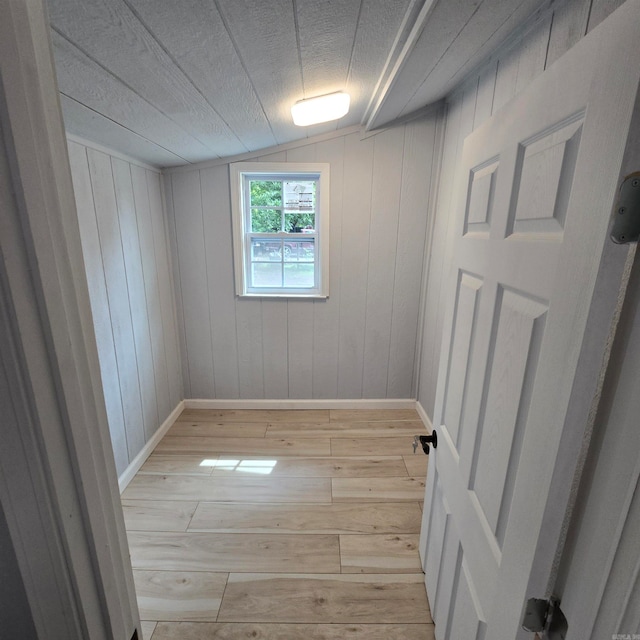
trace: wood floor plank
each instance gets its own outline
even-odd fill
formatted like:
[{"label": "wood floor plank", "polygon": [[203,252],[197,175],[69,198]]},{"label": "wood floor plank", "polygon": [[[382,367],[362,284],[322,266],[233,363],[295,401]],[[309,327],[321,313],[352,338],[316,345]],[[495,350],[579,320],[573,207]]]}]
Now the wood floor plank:
[{"label": "wood floor plank", "polygon": [[352,410],[189,410],[183,413],[123,493],[122,500],[143,621],[141,630],[144,640],[235,640],[240,637],[268,640],[434,640],[434,628],[429,611],[417,549],[428,457],[412,451],[413,436],[427,431],[415,411]]},{"label": "wood floor plank", "polygon": [[418,477],[426,477],[429,457],[419,450],[415,455],[404,455],[403,457],[409,476]]},{"label": "wood floor plank", "polygon": [[137,569],[151,570],[160,569],[171,571],[201,571],[248,572],[262,571],[272,573],[332,573],[340,571],[339,547],[338,535],[246,534],[206,533],[128,532],[132,566]]},{"label": "wood floor plank", "polygon": [[354,422],[363,421],[367,422],[378,421],[400,421],[404,420],[413,421],[420,421],[420,418],[416,410],[412,409],[399,410],[399,409],[342,410],[330,409],[330,422]]},{"label": "wood floor plank", "polygon": [[208,458],[202,455],[164,455],[153,453],[147,460],[138,472],[138,474],[188,475],[195,475],[206,476],[211,475],[213,467],[210,463],[211,460],[217,460],[218,456],[212,456]]},{"label": "wood floor plank", "polygon": [[367,575],[305,575],[256,573],[252,574],[236,574],[230,575],[218,618],[218,622],[291,622],[314,623],[330,622],[337,623],[431,623],[431,619],[422,574],[390,575],[373,574]]},{"label": "wood floor plank", "polygon": [[261,438],[265,436],[267,429],[267,423],[222,423],[199,421],[194,420],[177,422],[169,429],[167,435],[172,436],[198,436],[243,438],[241,437]]},{"label": "wood floor plank", "polygon": [[224,454],[249,455],[330,456],[331,452],[329,439],[310,438],[300,439],[260,438],[246,438],[187,436],[165,436],[153,452],[157,454],[183,454],[213,456]]},{"label": "wood floor plank", "polygon": [[398,503],[385,503],[313,505],[292,505],[276,504],[246,505],[200,502],[189,526],[189,531],[205,531],[257,533],[280,533],[373,534],[400,534],[419,533],[421,521],[421,510],[416,502]]},{"label": "wood floor plank", "polygon": [[331,438],[331,454],[335,456],[407,455],[412,454],[413,436],[407,436],[401,437],[382,437],[360,438]]},{"label": "wood floor plank", "polygon": [[420,501],[424,500],[425,484],[425,478],[408,477],[406,478],[385,478],[381,479],[375,478],[370,479],[356,478],[335,478],[331,480],[333,501],[338,502],[353,501],[357,502],[372,501],[378,502],[391,501]]},{"label": "wood floor plank", "polygon": [[242,410],[232,409],[222,410],[200,409],[185,409],[176,421],[182,422],[195,420],[213,422],[258,422],[262,423],[285,422],[302,422],[306,423],[315,422],[329,422],[329,410]]},{"label": "wood floor plank", "polygon": [[153,632],[155,631],[157,625],[157,621],[141,621],[142,640],[151,640]]},{"label": "wood floor plank", "polygon": [[141,501],[124,499],[122,503],[126,529],[130,531],[185,531],[196,509],[198,503],[194,501]]},{"label": "wood floor plank", "polygon": [[379,421],[375,422],[333,422],[321,424],[310,423],[288,424],[269,424],[266,433],[266,437],[296,438],[309,437],[353,438],[386,437],[408,437],[412,441],[414,435],[427,434],[424,424],[420,421]]},{"label": "wood floor plank", "polygon": [[227,456],[220,456],[212,468],[213,477],[234,475],[263,474],[272,477],[381,477],[408,476],[402,456],[337,457],[283,457],[274,456],[269,459],[262,457],[255,457],[239,459],[231,459]]},{"label": "wood floor plank", "polygon": [[293,482],[286,478],[271,478],[259,475],[235,477],[216,477],[136,475],[121,496],[126,500],[176,500],[220,502],[247,502],[260,503],[265,502],[288,503],[331,503],[331,478],[298,478]]},{"label": "wood floor plank", "polygon": [[434,624],[308,624],[230,623],[190,623],[184,622],[174,623],[160,622],[157,627],[153,640],[238,640],[242,639],[269,640],[435,640]]},{"label": "wood floor plank", "polygon": [[198,571],[188,572],[160,571],[146,571],[134,570],[133,573],[141,620],[170,621],[188,620],[193,621],[215,621],[226,585],[228,574]]},{"label": "wood floor plank", "polygon": [[340,535],[340,548],[342,573],[415,573],[421,571],[421,564],[418,551],[419,534],[388,534],[386,535]]}]

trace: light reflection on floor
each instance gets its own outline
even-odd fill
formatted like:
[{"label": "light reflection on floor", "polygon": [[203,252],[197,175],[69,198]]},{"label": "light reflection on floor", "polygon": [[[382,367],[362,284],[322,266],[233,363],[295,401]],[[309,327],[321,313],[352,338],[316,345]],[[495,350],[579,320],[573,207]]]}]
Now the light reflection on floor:
[{"label": "light reflection on floor", "polygon": [[217,470],[226,471],[235,471],[258,474],[270,474],[277,464],[277,460],[230,460],[232,459],[218,460],[204,459],[200,464],[200,466],[213,468],[213,473]]}]

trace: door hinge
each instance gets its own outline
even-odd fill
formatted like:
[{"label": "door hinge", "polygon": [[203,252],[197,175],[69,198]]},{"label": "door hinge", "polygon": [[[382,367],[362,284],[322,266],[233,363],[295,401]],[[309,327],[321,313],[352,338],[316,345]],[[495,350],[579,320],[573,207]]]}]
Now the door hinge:
[{"label": "door hinge", "polygon": [[560,608],[560,600],[552,596],[549,600],[533,598],[529,599],[526,605],[522,623],[522,626],[525,631],[536,632],[540,634],[543,640],[565,640],[568,629],[568,624],[566,618]]},{"label": "door hinge", "polygon": [[618,244],[624,244],[632,242],[637,242],[640,238],[640,172],[636,172],[627,176],[623,181],[620,187],[618,199],[613,211],[610,236],[613,241]]}]

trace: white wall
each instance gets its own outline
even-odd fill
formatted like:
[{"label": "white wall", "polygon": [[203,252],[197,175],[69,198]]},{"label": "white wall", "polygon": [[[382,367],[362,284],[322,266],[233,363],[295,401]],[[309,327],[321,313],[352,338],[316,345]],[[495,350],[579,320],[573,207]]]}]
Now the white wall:
[{"label": "white wall", "polygon": [[418,398],[429,416],[433,415],[443,325],[443,316],[452,261],[454,206],[456,192],[456,169],[465,137],[498,111],[506,103],[621,4],[623,0],[566,0],[555,3],[540,13],[536,22],[523,33],[518,34],[447,98],[447,118],[433,234],[430,242],[420,365],[420,379]]},{"label": "white wall", "polygon": [[161,177],[159,172],[69,139],[68,146],[80,228],[107,411],[117,470],[120,475],[145,445],[183,397],[180,360],[170,262],[162,197]]},{"label": "white wall", "polygon": [[401,125],[362,139],[359,131],[255,157],[265,161],[330,162],[331,205],[330,264],[330,297],[326,300],[237,299],[234,289],[228,164],[181,169],[165,174],[168,211],[171,225],[186,398],[415,398],[415,356],[429,195],[438,115],[433,116]]}]

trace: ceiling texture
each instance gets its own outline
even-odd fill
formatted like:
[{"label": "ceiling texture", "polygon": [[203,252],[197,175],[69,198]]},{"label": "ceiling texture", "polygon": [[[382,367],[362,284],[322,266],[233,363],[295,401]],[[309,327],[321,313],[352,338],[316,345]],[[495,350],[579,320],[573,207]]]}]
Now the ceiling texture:
[{"label": "ceiling texture", "polygon": [[[67,131],[158,166],[173,166],[238,155],[356,125],[371,130],[413,113],[441,99],[482,60],[550,3],[537,0],[48,0],[50,22],[62,107]],[[293,125],[289,107],[298,100],[341,90],[351,94],[350,114],[336,122],[301,128]]]}]

